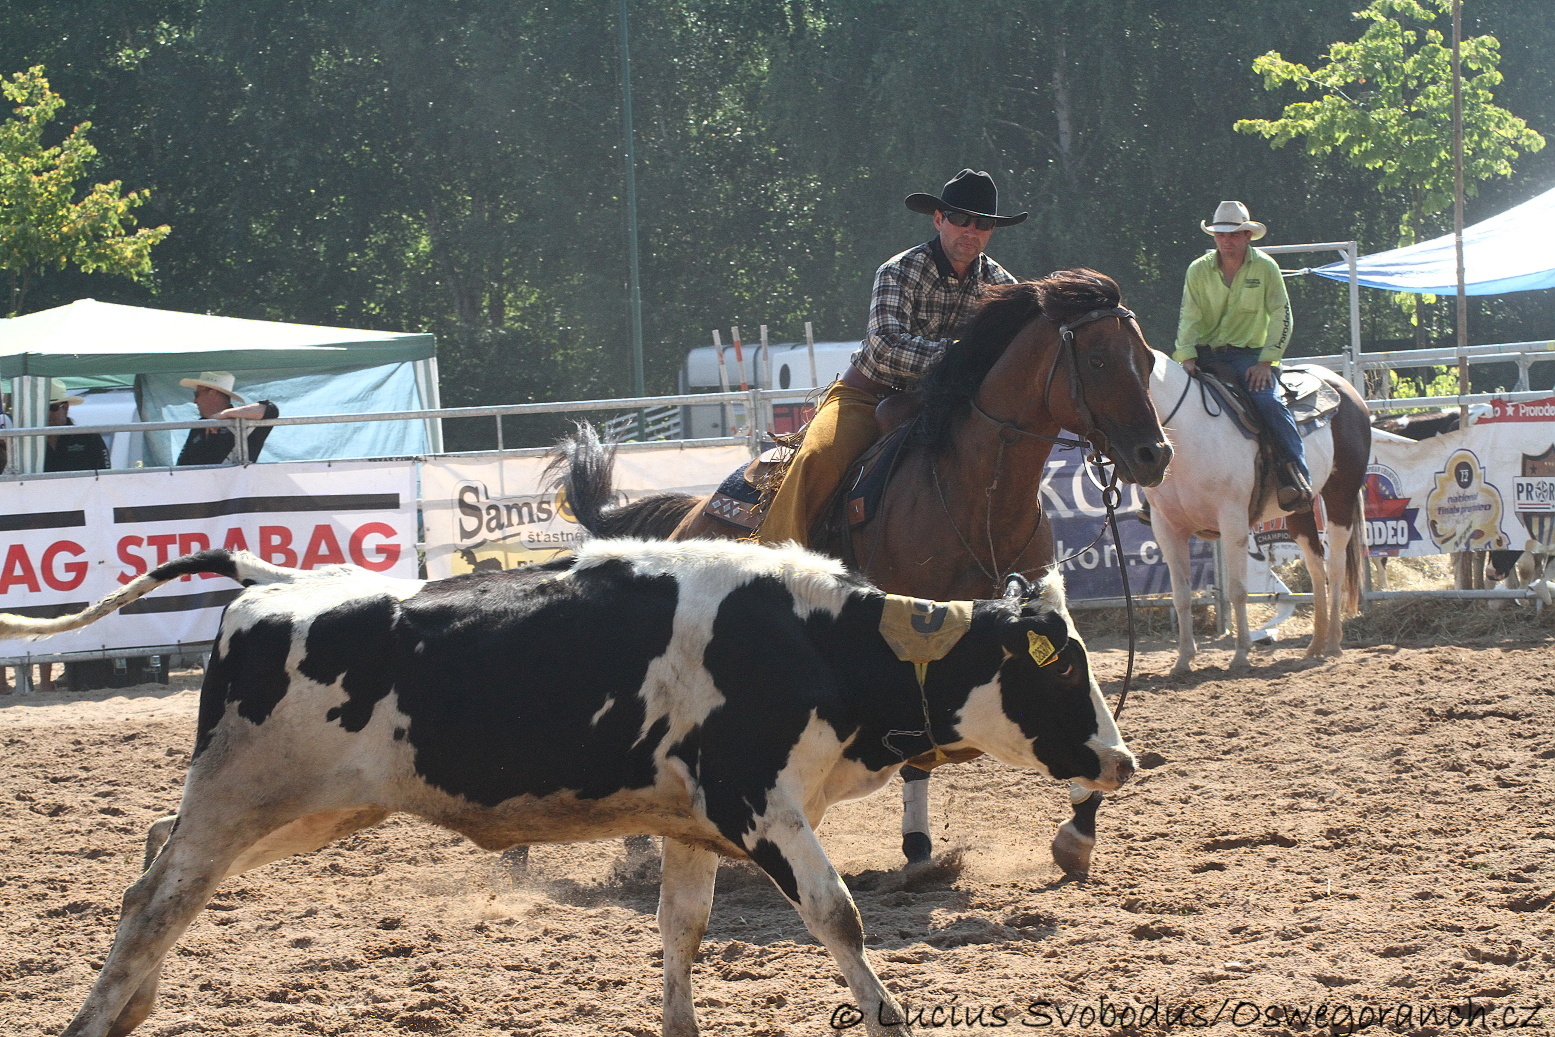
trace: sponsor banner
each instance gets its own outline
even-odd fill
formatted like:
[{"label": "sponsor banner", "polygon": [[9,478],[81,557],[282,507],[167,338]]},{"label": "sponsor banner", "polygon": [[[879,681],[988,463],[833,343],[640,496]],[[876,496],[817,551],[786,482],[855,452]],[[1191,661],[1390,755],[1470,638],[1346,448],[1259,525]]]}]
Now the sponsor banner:
[{"label": "sponsor banner", "polygon": [[[0,510],[0,611],[47,617],[79,611],[160,563],[207,548],[244,549],[275,564],[306,569],[346,562],[395,576],[417,576],[415,470],[410,462],[297,462],[187,471],[113,471],[85,477],[10,483]],[[0,658],[211,641],[216,632],[221,608],[241,590],[221,576],[186,576],[88,627],[37,642],[0,640]]]},{"label": "sponsor banner", "polygon": [[[1061,564],[1069,599],[1080,600],[1122,597],[1123,592],[1117,549],[1106,526],[1101,490],[1076,451],[1067,449],[1050,456],[1042,491],[1043,505],[1053,526],[1057,559],[1068,559]],[[1170,575],[1151,529],[1136,520],[1142,497],[1136,485],[1122,485],[1122,499],[1117,516],[1132,594],[1171,593]],[[1214,544],[1194,538],[1189,540],[1193,590],[1203,590],[1214,586]]]},{"label": "sponsor banner", "polygon": [[[572,549],[582,534],[563,496],[544,488],[545,457],[428,461],[421,472],[428,577],[434,579],[482,569],[505,569],[546,561]],[[1100,490],[1088,477],[1077,455],[1071,451],[1050,458],[1042,495],[1061,558],[1077,553],[1062,565],[1069,596],[1074,599],[1118,597],[1122,594],[1117,551],[1109,534],[1089,548],[1105,524]],[[708,493],[750,458],[743,445],[633,450],[617,454],[615,475],[619,502],[661,492]],[[1169,574],[1151,531],[1135,519],[1139,501],[1138,488],[1125,486],[1119,520],[1133,593],[1170,592]],[[1213,553],[1211,544],[1195,540],[1191,544],[1195,590],[1213,586]]]},{"label": "sponsor banner", "polygon": [[[562,494],[545,488],[545,456],[471,460],[431,459],[422,466],[422,503],[428,577],[436,579],[473,571],[508,569],[545,561],[572,550],[585,533],[579,528]],[[624,450],[617,454],[614,471],[617,504],[661,492],[710,493],[733,471],[751,461],[749,451],[742,445],[696,447],[667,444],[661,448]]]},{"label": "sponsor banner", "polygon": [[1518,403],[1494,400],[1491,414],[1467,428],[1416,442],[1376,437],[1365,485],[1369,553],[1388,556],[1427,555],[1465,550],[1524,549],[1532,541],[1549,546],[1555,539],[1555,398]]}]

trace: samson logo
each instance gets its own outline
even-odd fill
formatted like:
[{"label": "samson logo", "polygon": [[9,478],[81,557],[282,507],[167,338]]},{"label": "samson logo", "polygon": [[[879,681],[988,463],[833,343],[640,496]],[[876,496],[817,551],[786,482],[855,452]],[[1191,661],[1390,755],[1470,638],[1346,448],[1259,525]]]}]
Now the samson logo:
[{"label": "samson logo", "polygon": [[559,510],[556,495],[529,495],[491,500],[484,484],[468,483],[459,488],[457,498],[459,517],[458,533],[460,541],[495,539],[520,527],[548,523],[558,516]]}]

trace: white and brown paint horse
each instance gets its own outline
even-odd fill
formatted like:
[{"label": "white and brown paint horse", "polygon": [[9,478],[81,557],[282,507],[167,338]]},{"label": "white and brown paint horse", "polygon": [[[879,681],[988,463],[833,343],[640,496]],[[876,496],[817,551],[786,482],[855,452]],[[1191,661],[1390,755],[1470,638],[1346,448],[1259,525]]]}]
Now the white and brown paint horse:
[{"label": "white and brown paint horse", "polygon": [[1189,673],[1196,650],[1191,614],[1189,537],[1202,533],[1218,534],[1224,545],[1228,596],[1235,617],[1236,645],[1231,670],[1247,668],[1250,640],[1246,602],[1247,552],[1250,526],[1286,514],[1288,530],[1302,551],[1313,585],[1314,632],[1307,657],[1340,655],[1343,616],[1357,610],[1365,551],[1363,484],[1370,453],[1371,427],[1365,401],[1347,381],[1321,368],[1308,369],[1339,392],[1340,404],[1330,423],[1303,438],[1312,485],[1319,493],[1325,513],[1326,546],[1318,532],[1314,513],[1290,514],[1281,510],[1270,491],[1254,503],[1258,443],[1243,437],[1226,414],[1179,363],[1163,354],[1156,357],[1150,391],[1174,449],[1172,467],[1161,484],[1143,489],[1152,512],[1152,527],[1169,568],[1179,633],[1179,649],[1173,675]]}]

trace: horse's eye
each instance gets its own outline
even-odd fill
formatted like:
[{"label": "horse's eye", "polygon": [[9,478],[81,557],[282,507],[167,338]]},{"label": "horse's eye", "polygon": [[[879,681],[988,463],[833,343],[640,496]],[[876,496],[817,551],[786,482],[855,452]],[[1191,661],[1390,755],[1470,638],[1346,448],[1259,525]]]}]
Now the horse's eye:
[{"label": "horse's eye", "polygon": [[1095,370],[1102,370],[1105,366],[1105,359],[1099,356],[1094,356],[1090,358],[1090,366]]}]

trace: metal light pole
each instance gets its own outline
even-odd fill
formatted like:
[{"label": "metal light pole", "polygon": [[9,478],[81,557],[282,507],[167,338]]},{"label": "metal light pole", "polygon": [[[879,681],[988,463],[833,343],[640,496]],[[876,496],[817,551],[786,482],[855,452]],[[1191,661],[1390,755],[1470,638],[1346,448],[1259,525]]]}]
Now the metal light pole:
[{"label": "metal light pole", "polygon": [[[1463,352],[1467,345],[1467,310],[1463,232],[1464,228],[1464,176],[1461,53],[1461,0],[1452,0],[1452,44],[1451,59],[1453,83],[1453,110],[1452,115],[1454,175],[1454,230],[1456,265],[1456,338],[1459,355],[1460,396],[1468,391],[1468,365]],[[1467,405],[1460,405],[1460,428],[1468,428]]]},{"label": "metal light pole", "polygon": [[[629,301],[632,341],[633,396],[640,397],[646,396],[643,349],[642,316],[638,234],[637,199],[629,42],[629,29],[627,0],[619,0],[619,15],[623,109],[623,125],[626,167],[625,173],[629,262]],[[639,413],[639,436],[643,435],[643,416]]]},{"label": "metal light pole", "polygon": [[[1452,130],[1453,134],[1454,188],[1454,234],[1456,265],[1456,334],[1460,404],[1460,429],[1466,430],[1469,424],[1468,407],[1463,401],[1463,395],[1469,391],[1469,366],[1466,354],[1467,340],[1467,305],[1463,232],[1464,226],[1464,177],[1461,44],[1461,0],[1453,0],[1451,66],[1453,86]],[[1469,550],[1459,553],[1456,586],[1465,589],[1479,589],[1483,587],[1483,554]]]}]

